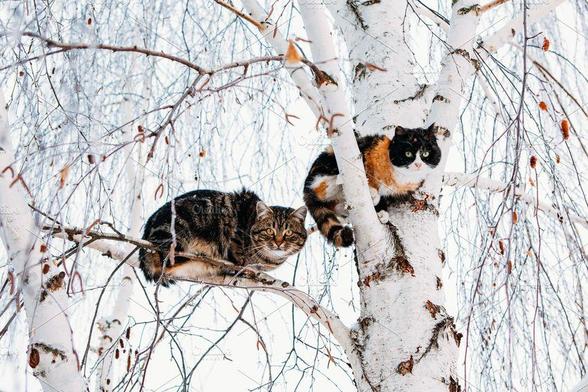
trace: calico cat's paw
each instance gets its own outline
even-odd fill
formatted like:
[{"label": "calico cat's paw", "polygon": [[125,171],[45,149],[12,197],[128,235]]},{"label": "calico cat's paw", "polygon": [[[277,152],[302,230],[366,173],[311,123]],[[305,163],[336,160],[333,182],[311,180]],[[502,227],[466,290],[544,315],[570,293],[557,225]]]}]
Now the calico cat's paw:
[{"label": "calico cat's paw", "polygon": [[390,218],[388,212],[384,210],[382,210],[376,213],[381,223],[384,224],[388,223],[390,220]]},{"label": "calico cat's paw", "polygon": [[370,195],[372,199],[373,205],[376,206],[380,201],[381,197],[377,189],[370,187],[369,186]]},{"label": "calico cat's paw", "polygon": [[417,200],[422,201],[424,201],[428,199],[429,198],[429,194],[424,191],[420,190],[417,190],[412,193],[412,197]]},{"label": "calico cat's paw", "polygon": [[348,226],[344,226],[339,230],[338,230],[333,239],[333,241],[336,247],[348,247],[352,245],[354,241],[353,230]]}]

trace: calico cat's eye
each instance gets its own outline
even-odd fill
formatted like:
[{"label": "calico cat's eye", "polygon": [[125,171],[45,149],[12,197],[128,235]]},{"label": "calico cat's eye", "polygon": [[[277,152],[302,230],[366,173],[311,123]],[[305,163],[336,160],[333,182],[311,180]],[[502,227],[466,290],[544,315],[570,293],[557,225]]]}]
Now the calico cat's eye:
[{"label": "calico cat's eye", "polygon": [[405,154],[406,157],[411,158],[413,155],[411,151],[406,151]]},{"label": "calico cat's eye", "polygon": [[426,150],[421,152],[421,156],[424,158],[428,157],[430,153],[430,152]]}]

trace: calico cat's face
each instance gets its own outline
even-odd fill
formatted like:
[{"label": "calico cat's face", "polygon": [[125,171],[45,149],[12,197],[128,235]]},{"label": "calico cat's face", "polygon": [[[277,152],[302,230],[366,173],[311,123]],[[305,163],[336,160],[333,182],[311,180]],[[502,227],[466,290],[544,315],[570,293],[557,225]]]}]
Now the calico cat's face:
[{"label": "calico cat's face", "polygon": [[395,135],[390,144],[390,158],[393,165],[398,168],[399,174],[418,179],[422,179],[438,165],[441,159],[441,151],[438,145],[435,133],[435,128],[433,124],[427,129],[420,128],[412,129],[408,129],[400,127],[396,128]]},{"label": "calico cat's face", "polygon": [[298,252],[303,247],[307,237],[307,232],[304,226],[304,220],[307,212],[307,208],[303,206],[295,210],[291,208],[276,206],[267,207],[261,200],[256,206],[257,214],[256,220],[251,229],[251,235],[255,249],[261,252],[266,256],[271,258],[282,259]]}]

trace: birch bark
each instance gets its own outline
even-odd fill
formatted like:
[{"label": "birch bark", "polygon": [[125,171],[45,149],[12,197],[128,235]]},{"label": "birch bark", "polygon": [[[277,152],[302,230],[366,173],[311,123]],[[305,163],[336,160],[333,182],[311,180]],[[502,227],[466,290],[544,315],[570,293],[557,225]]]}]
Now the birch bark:
[{"label": "birch bark", "polygon": [[[362,362],[362,369],[354,369],[355,374],[362,374],[359,390],[396,391],[436,391],[457,390],[456,362],[459,336],[454,328],[453,319],[445,312],[441,278],[442,253],[438,236],[436,208],[425,201],[390,209],[391,222],[388,226],[392,240],[388,248],[375,255],[371,269],[359,262],[361,309],[358,326],[353,333]],[[356,111],[356,127],[360,134],[384,133],[392,136],[396,125],[422,126],[427,113],[426,100],[431,94],[430,88],[418,84],[412,73],[414,65],[407,47],[403,41],[407,22],[402,5],[382,2],[366,6],[349,7],[349,3],[331,7],[349,50],[348,57],[354,61],[355,76],[350,87]],[[326,23],[319,20],[317,10],[301,4],[301,11],[312,48],[318,34],[312,31],[323,29]],[[326,59],[324,48],[313,52],[313,62],[322,64]],[[351,217],[356,235],[367,229]],[[355,249],[362,255],[363,247],[358,241]]]},{"label": "birch bark", "polygon": [[9,135],[8,112],[2,93],[0,93],[0,235],[6,249],[17,294],[22,296],[27,320],[29,340],[28,363],[34,376],[39,380],[44,391],[77,392],[86,390],[85,381],[79,373],[78,358],[73,346],[73,338],[66,312],[70,304],[66,293],[65,272],[46,253],[46,247],[39,239],[40,231],[25,200],[25,188],[14,163],[15,159],[10,146]]}]

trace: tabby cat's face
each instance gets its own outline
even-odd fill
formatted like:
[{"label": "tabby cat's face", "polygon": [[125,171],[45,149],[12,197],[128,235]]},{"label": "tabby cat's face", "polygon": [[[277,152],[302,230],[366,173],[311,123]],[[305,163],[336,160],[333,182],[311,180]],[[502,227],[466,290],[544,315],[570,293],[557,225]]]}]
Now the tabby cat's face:
[{"label": "tabby cat's face", "polygon": [[251,229],[251,235],[253,242],[253,246],[268,257],[280,259],[287,257],[296,253],[303,247],[307,237],[307,232],[304,226],[304,220],[307,212],[307,208],[303,206],[295,210],[291,208],[276,206],[267,207],[263,202],[258,202],[257,207],[257,215],[256,220]]},{"label": "tabby cat's face", "polygon": [[406,175],[411,175],[417,177],[423,177],[434,169],[439,163],[441,159],[441,151],[438,145],[433,125],[427,129],[420,128],[412,129],[407,129],[397,126],[395,135],[390,144],[390,158],[393,165],[398,168]]}]

